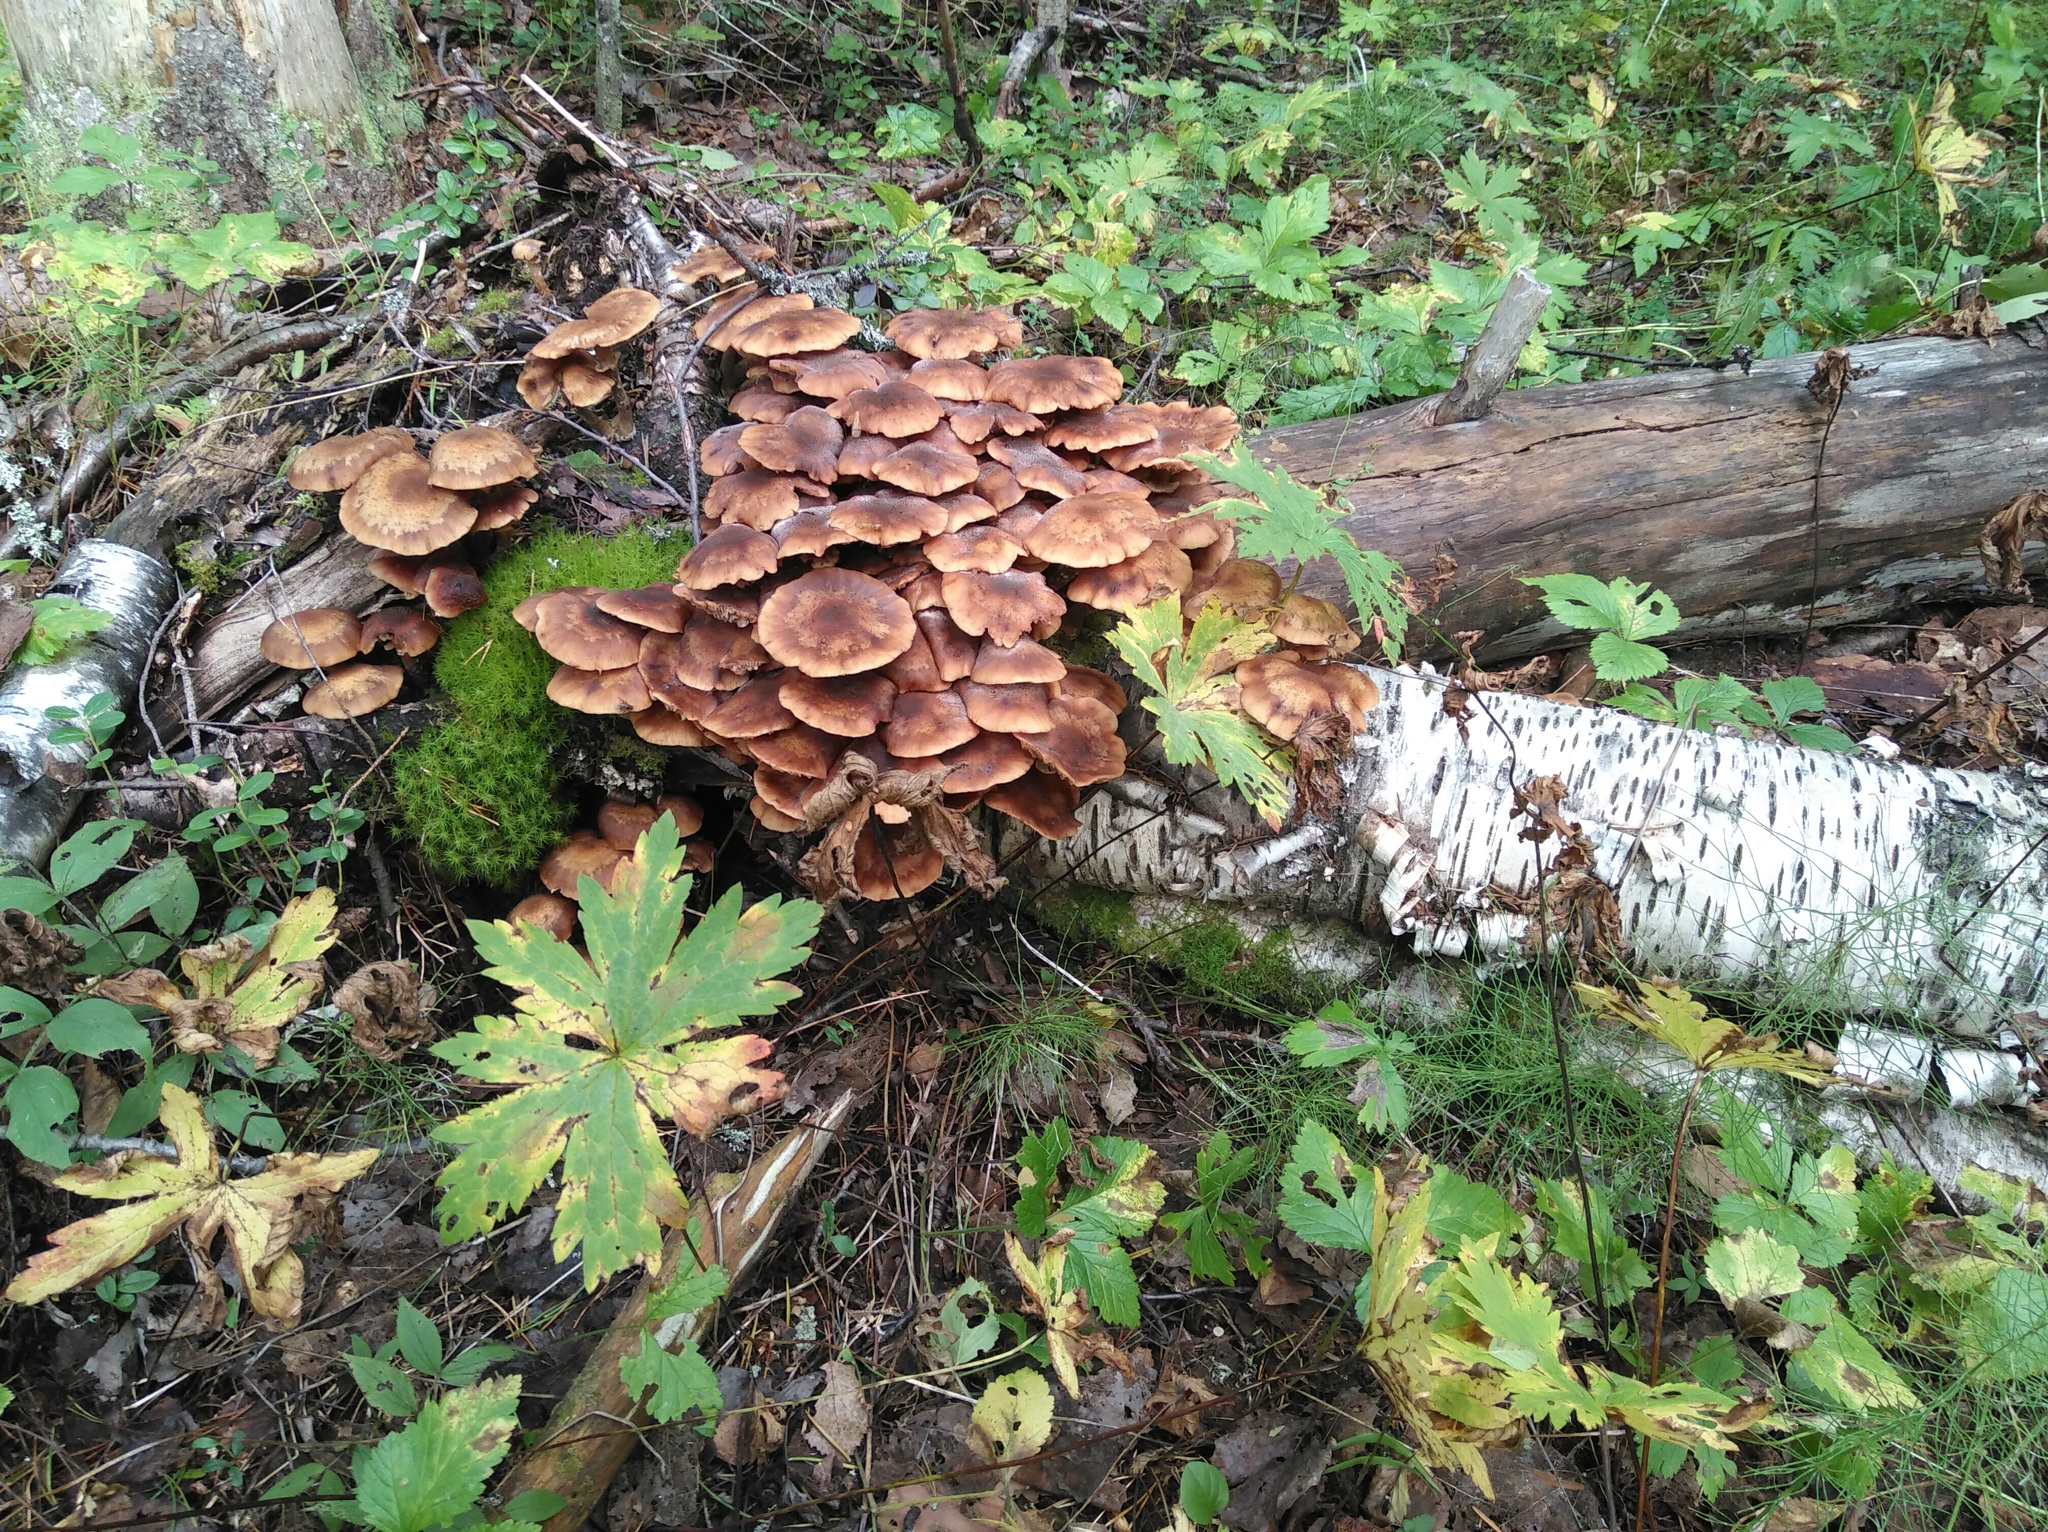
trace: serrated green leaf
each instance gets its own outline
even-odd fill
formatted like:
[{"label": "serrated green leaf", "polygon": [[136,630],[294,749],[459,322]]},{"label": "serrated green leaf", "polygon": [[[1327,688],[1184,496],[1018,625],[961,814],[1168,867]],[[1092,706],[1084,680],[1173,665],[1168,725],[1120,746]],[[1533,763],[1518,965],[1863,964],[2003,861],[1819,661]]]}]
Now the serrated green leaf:
[{"label": "serrated green leaf", "polygon": [[1999,1270],[1968,1306],[1954,1332],[1964,1363],[1992,1380],[2016,1381],[2048,1374],[2048,1277],[2037,1271],[2008,1267]]},{"label": "serrated green leaf", "polygon": [[1735,1236],[1718,1238],[1707,1247],[1704,1270],[1706,1279],[1725,1303],[1731,1306],[1742,1300],[1763,1300],[1796,1292],[1806,1285],[1796,1250],[1759,1231],[1752,1230]]},{"label": "serrated green leaf", "polygon": [[[1374,1194],[1336,1138],[1324,1125],[1312,1118],[1303,1123],[1281,1175],[1277,1213],[1281,1223],[1308,1242],[1370,1253],[1373,1247]],[[1354,1183],[1347,1191],[1345,1181]]]},{"label": "serrated green leaf", "polygon": [[638,1352],[621,1359],[620,1372],[623,1381],[640,1399],[650,1417],[660,1424],[675,1421],[695,1408],[709,1418],[719,1413],[721,1398],[717,1377],[692,1337],[680,1337],[673,1349],[665,1349],[652,1331],[643,1334]]},{"label": "serrated green leaf", "polygon": [[1253,1221],[1243,1213],[1225,1206],[1222,1199],[1251,1173],[1257,1152],[1249,1146],[1233,1153],[1228,1136],[1219,1128],[1196,1156],[1196,1207],[1160,1216],[1159,1222],[1178,1233],[1188,1254],[1190,1274],[1200,1281],[1230,1282],[1236,1273],[1220,1235],[1228,1232],[1241,1240],[1247,1253],[1247,1267],[1257,1276],[1264,1266]]},{"label": "serrated green leaf", "polygon": [[1859,1413],[1877,1409],[1911,1409],[1920,1401],[1904,1379],[1855,1326],[1845,1319],[1838,1319],[1822,1328],[1811,1344],[1793,1355],[1791,1366],[1825,1394],[1843,1406]]},{"label": "serrated green leaf", "polygon": [[432,1051],[475,1080],[517,1087],[436,1130],[436,1138],[462,1147],[440,1176],[443,1237],[458,1240],[482,1232],[523,1204],[560,1163],[554,1250],[560,1259],[581,1245],[587,1286],[631,1264],[657,1265],[663,1225],[680,1225],[687,1207],[655,1122],[666,1119],[700,1135],[778,1088],[781,1076],[753,1067],[772,1050],[763,1038],[707,1035],[770,1011],[799,992],[775,977],[801,962],[818,917],[815,904],[768,899],[747,907],[734,887],[685,935],[681,934],[690,887],[673,818],[664,815],[646,834],[608,892],[586,877],[578,893],[587,957],[536,926],[470,923],[489,976],[514,989],[517,1015],[479,1017],[474,1030],[436,1044]]},{"label": "serrated green leaf", "polygon": [[475,1507],[494,1468],[508,1452],[516,1426],[520,1379],[507,1377],[449,1393],[425,1406],[411,1424],[370,1447],[358,1448],[355,1460],[356,1504],[364,1520],[377,1532],[424,1532],[449,1523]]},{"label": "serrated green leaf", "polygon": [[1670,667],[1669,655],[1657,647],[1604,632],[1596,635],[1589,645],[1589,655],[1599,679],[1610,682],[1625,682],[1643,680],[1661,674]]},{"label": "serrated green leaf", "polygon": [[31,625],[14,656],[16,662],[31,666],[50,663],[77,641],[105,627],[114,620],[112,614],[85,606],[73,598],[62,596],[44,596],[30,602]]},{"label": "serrated green leaf", "polygon": [[1072,1146],[1071,1134],[1062,1118],[1055,1118],[1039,1133],[1025,1135],[1015,1158],[1018,1165],[1018,1197],[1015,1209],[1018,1232],[1027,1238],[1040,1238],[1045,1236],[1053,1189]]},{"label": "serrated green leaf", "polygon": [[1049,1236],[1070,1229],[1065,1270],[1067,1288],[1084,1294],[1094,1311],[1108,1322],[1130,1326],[1140,1324],[1139,1292],[1131,1260],[1121,1241],[1149,1232],[1164,1200],[1165,1188],[1150,1168],[1154,1151],[1142,1142],[1098,1136],[1089,1140],[1090,1151],[1102,1163],[1099,1175],[1092,1181],[1076,1180],[1058,1210],[1046,1220]]},{"label": "serrated green leaf", "polygon": [[416,1390],[407,1375],[388,1358],[363,1351],[350,1350],[343,1357],[358,1387],[372,1406],[385,1414],[406,1419],[417,1411],[419,1402]]}]

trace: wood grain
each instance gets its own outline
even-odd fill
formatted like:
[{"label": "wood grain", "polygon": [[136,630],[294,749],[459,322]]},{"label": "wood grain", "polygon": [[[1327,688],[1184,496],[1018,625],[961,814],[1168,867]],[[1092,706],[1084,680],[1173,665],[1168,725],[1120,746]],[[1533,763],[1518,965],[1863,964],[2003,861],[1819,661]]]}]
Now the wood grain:
[{"label": "wood grain", "polygon": [[[1339,485],[1352,510],[1346,524],[1364,546],[1385,550],[1414,575],[1427,575],[1437,552],[1454,557],[1460,570],[1426,620],[1442,632],[1485,629],[1480,653],[1494,659],[1536,652],[1563,634],[1516,575],[1574,570],[1604,577],[1625,573],[1663,587],[1688,617],[1683,635],[1798,631],[1815,581],[1810,545],[1815,463],[1827,410],[1806,393],[1816,354],[1756,362],[1751,373],[1693,370],[1505,393],[1489,418],[1417,430],[1413,403],[1256,435],[1251,449],[1305,482]],[[1991,343],[1925,338],[1850,347],[1854,364],[1878,370],[1851,385],[1829,438],[1820,504],[1819,626],[1876,620],[1920,593],[1983,590],[1974,544],[1987,517],[2023,488],[2048,485],[2048,352],[2006,334]],[[1304,589],[1341,598],[1341,583],[1327,561],[1306,571]]]}]

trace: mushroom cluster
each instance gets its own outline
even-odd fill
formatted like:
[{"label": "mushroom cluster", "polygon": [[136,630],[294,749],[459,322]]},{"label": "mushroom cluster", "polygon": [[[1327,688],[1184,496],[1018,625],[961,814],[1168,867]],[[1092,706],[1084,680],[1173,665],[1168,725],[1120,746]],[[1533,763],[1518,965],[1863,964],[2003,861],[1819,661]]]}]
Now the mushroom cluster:
[{"label": "mushroom cluster", "polygon": [[650,327],[660,307],[660,298],[642,289],[620,286],[591,303],[581,318],[556,326],[531,348],[515,385],[530,409],[545,410],[564,399],[577,408],[595,406],[615,391],[618,348]]},{"label": "mushroom cluster", "polygon": [[[696,325],[705,346],[744,358],[748,371],[730,406],[737,419],[702,442],[704,536],[680,562],[675,583],[630,591],[564,590],[531,599],[516,614],[559,665],[549,695],[570,709],[627,715],[640,738],[660,745],[713,748],[753,768],[753,815],[775,831],[826,831],[849,801],[876,826],[843,856],[807,862],[820,895],[902,896],[923,890],[957,857],[912,777],[932,783],[946,811],[986,805],[1053,839],[1075,833],[1081,791],[1123,773],[1122,690],[1107,674],[1068,662],[1045,644],[1079,608],[1123,615],[1175,593],[1276,606],[1316,639],[1274,665],[1311,663],[1359,642],[1335,609],[1283,598],[1271,567],[1234,558],[1235,528],[1203,507],[1225,492],[1183,454],[1227,448],[1238,426],[1228,408],[1119,403],[1124,383],[1113,362],[1088,355],[997,359],[1022,344],[1020,323],[1004,310],[913,310],[886,328],[895,350],[850,349],[861,322],[798,293],[767,295],[744,283],[717,295]],[[699,253],[704,279],[734,279],[738,263]],[[1288,703],[1263,709],[1284,728]]]},{"label": "mushroom cluster", "polygon": [[[539,471],[536,456],[518,437],[494,427],[471,426],[445,432],[423,458],[409,433],[394,426],[320,440],[298,454],[286,477],[293,488],[310,493],[340,493],[340,522],[360,542],[378,551],[366,567],[407,598],[420,598],[434,617],[451,618],[485,603],[485,593],[475,566],[458,553],[456,544],[473,533],[497,531],[523,520],[539,493],[522,482]],[[356,659],[383,647],[402,660],[430,651],[441,629],[419,608],[389,607],[363,620],[335,607],[290,612],[270,624],[259,640],[266,659],[285,668],[320,670],[323,678],[306,692],[304,707],[317,716],[346,719],[372,712],[395,699],[403,684],[402,667]]]},{"label": "mushroom cluster", "polygon": [[507,916],[512,923],[532,923],[567,941],[573,933],[579,909],[575,899],[581,878],[587,874],[608,891],[617,869],[630,859],[642,835],[663,815],[673,817],[679,836],[684,837],[685,867],[692,872],[709,872],[713,864],[713,848],[707,840],[690,840],[704,824],[702,808],[687,795],[665,794],[651,802],[614,797],[599,809],[594,830],[577,830],[543,859],[537,874],[547,892],[530,895],[517,903]]}]

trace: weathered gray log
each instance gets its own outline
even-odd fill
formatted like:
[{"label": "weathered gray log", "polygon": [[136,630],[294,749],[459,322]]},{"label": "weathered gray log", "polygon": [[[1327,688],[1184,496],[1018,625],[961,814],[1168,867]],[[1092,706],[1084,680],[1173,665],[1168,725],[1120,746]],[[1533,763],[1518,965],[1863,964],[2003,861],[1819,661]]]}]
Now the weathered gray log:
[{"label": "weathered gray log", "polygon": [[[1820,500],[1821,557],[1817,580],[1811,556],[1815,468],[1827,409],[1806,392],[1817,358],[1809,354],[1755,363],[1751,372],[1696,370],[1507,392],[1480,421],[1419,427],[1414,404],[1266,432],[1252,439],[1253,450],[1306,482],[1340,485],[1353,511],[1346,524],[1359,540],[1425,575],[1439,551],[1460,566],[1428,620],[1443,632],[1485,629],[1482,656],[1521,656],[1555,644],[1565,634],[1516,575],[1568,571],[1648,580],[1668,591],[1687,619],[1680,636],[1799,631],[1816,587],[1818,627],[1882,619],[1922,593],[1969,594],[1985,591],[1974,544],[1987,517],[2023,489],[2048,484],[2048,351],[2006,334],[1991,342],[1921,338],[1851,347],[1852,361],[1877,373],[1852,382],[1829,436]],[[1333,568],[1309,569],[1304,588],[1342,599]]]},{"label": "weathered gray log", "polygon": [[[2048,995],[2048,789],[2022,775],[1930,769],[1658,725],[1618,711],[1497,693],[1450,708],[1443,678],[1372,669],[1383,698],[1340,766],[1341,801],[1276,836],[1217,786],[1178,800],[1156,782],[1127,777],[1084,802],[1077,836],[1030,846],[1022,876],[1045,883],[1059,877],[1136,896],[1141,925],[1178,926],[1216,913],[1290,939],[1297,965],[1354,983],[1391,952],[1492,963],[1521,961],[1533,944],[1529,901],[1558,847],[1526,841],[1514,790],[1543,775],[1563,778],[1562,817],[1582,824],[1593,849],[1592,872],[1617,899],[1619,956],[1634,969],[1741,987],[1767,979],[1792,984],[1817,1007],[1851,1013],[1908,1015],[1982,1037]],[[1006,851],[1037,839],[1010,831]]]},{"label": "weathered gray log", "polygon": [[1522,352],[1535,331],[1552,296],[1552,288],[1536,279],[1528,267],[1517,267],[1477,339],[1472,343],[1461,363],[1457,379],[1448,391],[1425,402],[1428,425],[1435,426],[1478,420],[1489,414],[1514,374]]},{"label": "weathered gray log", "polygon": [[70,789],[82,779],[91,750],[87,744],[52,744],[49,709],[63,707],[82,712],[95,694],[110,693],[121,710],[133,717],[137,685],[155,634],[175,598],[176,582],[169,568],[151,555],[99,539],[78,544],[60,567],[46,594],[68,597],[113,617],[106,627],[74,643],[47,665],[12,664],[0,678],[0,868],[21,862],[41,866],[58,843],[80,797]]}]

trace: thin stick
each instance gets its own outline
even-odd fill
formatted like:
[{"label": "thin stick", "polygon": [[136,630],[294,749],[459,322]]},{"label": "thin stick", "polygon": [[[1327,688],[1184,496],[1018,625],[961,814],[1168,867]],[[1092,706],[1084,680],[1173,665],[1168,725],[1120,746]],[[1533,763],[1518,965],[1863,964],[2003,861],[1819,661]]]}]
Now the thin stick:
[{"label": "thin stick", "polygon": [[[1653,1389],[1659,1380],[1669,1266],[1682,1158],[1692,1116],[1701,1089],[1707,1077],[1706,1071],[1697,1069],[1682,1109],[1675,1136],[1668,1180],[1665,1213],[1655,1285],[1653,1332],[1649,1363],[1649,1384]],[[1642,1441],[1638,1469],[1638,1491],[1635,1522],[1636,1532],[1644,1532],[1649,1525],[1650,1439],[1646,1434]]]},{"label": "thin stick", "polygon": [[577,117],[526,72],[520,75],[522,83],[539,95],[544,102],[578,132],[590,140],[603,156],[619,170],[630,172],[632,165],[603,134]]}]

